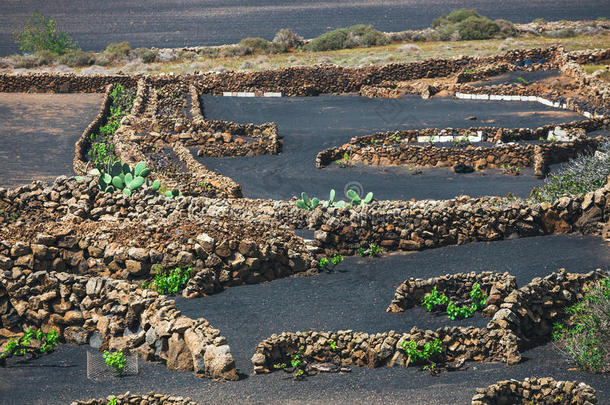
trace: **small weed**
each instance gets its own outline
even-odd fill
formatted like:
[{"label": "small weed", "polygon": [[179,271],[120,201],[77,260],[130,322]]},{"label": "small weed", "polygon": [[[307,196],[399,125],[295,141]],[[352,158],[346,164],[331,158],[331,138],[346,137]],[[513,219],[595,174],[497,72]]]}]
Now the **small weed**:
[{"label": "small weed", "polygon": [[382,252],[382,251],[381,247],[380,247],[374,243],[370,243],[368,248],[364,249],[362,246],[357,249],[357,253],[362,257],[367,256],[372,257],[376,257],[381,256]]},{"label": "small weed", "polygon": [[[39,357],[40,355],[52,352],[58,344],[58,334],[56,330],[52,329],[46,334],[41,330],[37,330],[29,328],[22,337],[15,339],[10,339],[5,346],[3,353],[0,353],[0,365],[4,365],[7,358],[15,356],[24,356],[29,353],[35,358]],[[29,345],[33,339],[38,340],[39,344],[35,345]]]},{"label": "small weed", "polygon": [[148,288],[152,289],[160,294],[169,295],[175,295],[185,287],[192,273],[192,267],[189,267],[183,271],[179,266],[168,272],[164,272],[160,266],[157,265],[155,279],[149,284]]},{"label": "small weed", "polygon": [[[343,155],[343,158],[338,160],[335,162],[338,166],[342,168],[346,168],[351,166],[350,157],[350,156],[346,151]],[[373,139],[371,139],[371,143],[373,143]]]}]

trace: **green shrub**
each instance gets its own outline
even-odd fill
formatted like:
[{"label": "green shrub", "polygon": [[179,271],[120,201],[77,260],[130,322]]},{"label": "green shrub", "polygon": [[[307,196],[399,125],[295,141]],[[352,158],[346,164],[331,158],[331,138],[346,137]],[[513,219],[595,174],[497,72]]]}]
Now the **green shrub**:
[{"label": "green shrub", "polygon": [[46,17],[40,13],[33,13],[26,23],[21,31],[15,31],[13,34],[21,50],[27,52],[48,51],[57,54],[62,54],[70,50],[76,49],[76,46],[71,38],[67,33],[57,30],[55,21]]},{"label": "green shrub", "polygon": [[432,342],[426,342],[423,346],[422,350],[419,349],[417,342],[413,340],[407,341],[402,342],[401,346],[407,356],[407,366],[410,364],[416,364],[421,363],[425,361],[429,361],[438,355],[442,353],[442,341],[436,337]]},{"label": "green shrub", "polygon": [[180,267],[176,267],[175,269],[168,272],[163,271],[159,266],[156,272],[155,278],[149,287],[160,294],[169,295],[175,295],[185,287],[192,273],[192,267],[189,267],[183,271]]},{"label": "green shrub", "polygon": [[151,63],[155,61],[157,57],[157,52],[150,49],[141,47],[134,50],[133,53],[140,59],[145,63]]},{"label": "green shrub", "polygon": [[262,38],[255,37],[253,38],[245,38],[240,41],[238,45],[245,48],[250,48],[252,53],[269,52],[273,47],[271,42],[267,40]]},{"label": "green shrub", "polygon": [[70,50],[63,54],[58,60],[59,63],[73,67],[85,66],[90,65],[94,62],[94,55],[89,52],[85,52],[80,49],[73,49],[75,50]]},{"label": "green shrub", "polygon": [[579,368],[596,373],[602,373],[610,371],[610,278],[601,280],[589,291],[585,294],[583,299],[567,309],[566,313],[569,317],[565,324],[558,323],[554,325],[553,339],[558,347],[572,357]]},{"label": "green shrub", "polygon": [[385,34],[375,29],[370,25],[356,25],[346,28],[342,28],[327,32],[313,39],[305,45],[305,49],[313,51],[320,51],[344,49],[359,47],[379,46],[388,44],[390,40]]},{"label": "green shrub", "polygon": [[434,20],[432,24],[441,40],[473,40],[490,39],[501,33],[501,25],[506,31],[508,36],[508,32],[516,32],[511,24],[503,20],[499,23],[492,21],[488,18],[481,15],[474,10],[463,9],[453,11],[448,15],[444,15]]},{"label": "green shrub", "polygon": [[430,294],[426,295],[422,301],[421,305],[425,307],[427,311],[433,311],[438,307],[447,305],[449,302],[449,298],[444,294],[439,295],[438,291],[436,287],[434,287]]},{"label": "green shrub", "polygon": [[474,16],[466,19],[458,24],[458,30],[461,40],[479,40],[492,38],[500,32],[498,25],[494,22],[485,17],[474,17]]},{"label": "green shrub", "polygon": [[593,155],[582,155],[562,166],[557,172],[547,177],[544,184],[533,188],[530,194],[530,198],[539,203],[546,202],[552,203],[565,195],[583,195],[591,191],[597,190],[606,184],[607,179],[610,174],[610,140],[605,139],[599,146],[598,150],[601,154],[600,158]]},{"label": "green shrub", "polygon": [[124,372],[127,365],[127,359],[122,351],[112,352],[106,351],[102,354],[105,361],[106,366],[113,369],[121,376],[122,376]]},{"label": "green shrub", "polygon": [[24,68],[28,69],[36,67],[41,65],[40,59],[33,55],[16,55],[13,59],[13,64],[15,68]]},{"label": "green shrub", "polygon": [[517,36],[519,32],[518,31],[513,23],[509,21],[502,19],[497,19],[493,22],[498,26],[500,34],[504,37],[508,37]]},{"label": "green shrub", "polygon": [[291,30],[284,28],[277,32],[272,42],[276,47],[278,51],[282,52],[286,52],[292,49],[298,48],[303,45],[303,39],[298,35]]},{"label": "green shrub", "polygon": [[233,45],[229,46],[226,46],[222,48],[220,52],[220,56],[229,57],[237,57],[242,56],[251,55],[253,51],[252,48],[239,45]]},{"label": "green shrub", "polygon": [[483,18],[476,10],[462,8],[462,9],[452,11],[449,15],[443,14],[432,22],[432,27],[435,28],[439,27],[443,25],[453,24],[461,22],[469,18]]},{"label": "green shrub", "polygon": [[109,60],[113,61],[117,61],[122,59],[129,55],[131,49],[129,43],[126,41],[118,43],[109,43],[103,53]]},{"label": "green shrub", "polygon": [[330,273],[331,272],[340,264],[342,263],[344,259],[343,258],[341,254],[335,253],[332,257],[331,259],[324,257],[321,258],[319,264],[321,270],[325,270]]}]

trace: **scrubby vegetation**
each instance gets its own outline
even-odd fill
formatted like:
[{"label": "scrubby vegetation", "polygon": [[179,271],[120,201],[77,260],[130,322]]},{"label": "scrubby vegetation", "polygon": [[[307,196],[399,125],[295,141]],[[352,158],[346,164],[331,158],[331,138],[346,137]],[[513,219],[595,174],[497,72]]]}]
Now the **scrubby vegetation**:
[{"label": "scrubby vegetation", "polygon": [[473,10],[465,9],[461,9],[452,12],[448,15],[443,15],[433,21],[432,26],[437,33],[440,40],[477,40],[493,38],[497,36],[504,37],[514,34],[515,30],[513,26],[510,22],[503,20],[499,23],[495,22]]},{"label": "scrubby vegetation", "polygon": [[435,286],[429,295],[428,293],[424,298],[421,304],[429,312],[442,310],[446,310],[448,317],[452,320],[467,318],[471,317],[477,310],[481,310],[485,307],[487,299],[487,295],[483,292],[479,283],[474,283],[471,291],[469,295],[470,302],[466,304],[460,305],[450,299],[444,294],[440,294]]},{"label": "scrubby vegetation", "polygon": [[544,184],[538,187],[534,187],[530,195],[533,200],[540,203],[547,202],[551,203],[566,195],[582,195],[595,190],[601,187],[605,184],[610,173],[610,140],[604,140],[599,146],[597,155],[595,154],[582,155],[572,160],[564,165],[556,172],[547,177]]},{"label": "scrubby vegetation", "polygon": [[585,294],[584,298],[566,310],[568,317],[565,323],[557,323],[554,327],[553,338],[557,346],[573,359],[577,366],[584,370],[599,373],[610,372],[610,278],[601,279],[589,292]]},{"label": "scrubby vegetation", "polygon": [[[37,330],[29,328],[22,337],[15,339],[10,339],[6,344],[2,353],[0,353],[0,366],[4,366],[7,359],[16,356],[25,356],[29,353],[32,358],[36,358],[44,354],[52,352],[58,344],[58,335],[57,331],[53,329],[46,333],[41,330]],[[39,341],[35,344],[32,344],[32,340]]]},{"label": "scrubby vegetation", "polygon": [[374,46],[387,45],[390,41],[388,37],[383,33],[375,29],[370,25],[355,25],[347,28],[342,28],[327,32],[313,39],[304,46],[304,50],[318,51],[322,51]]},{"label": "scrubby vegetation", "polygon": [[102,354],[105,361],[106,366],[116,371],[119,376],[122,376],[127,366],[127,359],[123,352],[124,351],[120,351],[112,352],[106,351]]}]

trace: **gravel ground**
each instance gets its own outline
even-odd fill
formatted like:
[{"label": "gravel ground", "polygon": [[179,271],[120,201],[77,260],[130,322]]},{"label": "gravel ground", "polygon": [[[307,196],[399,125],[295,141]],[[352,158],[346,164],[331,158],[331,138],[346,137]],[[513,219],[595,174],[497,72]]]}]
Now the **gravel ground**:
[{"label": "gravel ground", "polygon": [[[549,108],[533,102],[500,102],[457,100],[450,98],[434,98],[426,101],[414,95],[398,99],[372,99],[355,96],[324,96],[314,97],[297,97],[270,99],[202,96],[204,113],[209,119],[222,119],[245,123],[273,121],[278,123],[279,135],[284,138],[283,151],[280,155],[231,158],[196,158],[208,168],[219,172],[240,182],[245,197],[259,198],[288,199],[305,191],[310,195],[325,198],[332,187],[341,195],[349,183],[358,182],[366,192],[373,191],[377,199],[449,199],[461,194],[473,196],[492,195],[503,196],[510,192],[517,196],[527,197],[533,187],[543,182],[534,178],[532,168],[522,170],[520,176],[503,175],[497,169],[469,174],[455,174],[450,168],[426,168],[417,176],[407,167],[383,167],[361,166],[343,169],[335,165],[322,169],[315,169],[315,157],[319,151],[348,142],[353,137],[387,130],[433,127],[441,128],[450,127],[456,128],[473,126],[528,127],[535,128],[551,122],[557,123],[580,119],[580,114]],[[474,114],[478,119],[473,121],[464,119]]]},{"label": "gravel ground", "polygon": [[58,175],[73,175],[74,143],[98,113],[104,94],[42,94],[0,93],[0,165],[0,187],[14,187],[39,180],[52,182]]},{"label": "gravel ground", "polygon": [[476,387],[484,387],[502,379],[551,376],[555,378],[584,381],[597,389],[600,404],[609,404],[610,386],[608,377],[569,370],[570,365],[551,344],[525,352],[526,361],[511,367],[497,363],[470,363],[468,370],[433,377],[415,368],[379,368],[374,370],[354,367],[351,373],[315,376],[300,383],[293,382],[283,373],[260,376],[251,375],[250,357],[259,340],[279,331],[352,329],[365,331],[408,330],[414,325],[433,328],[443,325],[484,325],[485,320],[478,316],[470,320],[453,322],[442,316],[432,316],[417,308],[400,314],[387,314],[385,310],[397,285],[408,277],[429,277],[451,272],[491,270],[508,271],[517,276],[518,285],[523,285],[536,276],[542,276],[562,267],[574,272],[582,272],[601,267],[607,269],[610,262],[610,247],[598,238],[573,235],[557,235],[442,248],[410,254],[394,254],[375,259],[345,258],[341,272],[310,277],[294,277],[257,285],[234,287],[214,296],[191,300],[177,299],[178,306],[188,317],[204,316],[226,336],[243,376],[241,381],[219,383],[196,377],[189,373],[168,371],[163,365],[140,362],[141,375],[94,383],[86,378],[86,347],[62,346],[54,353],[29,364],[0,370],[0,404],[32,404],[65,403],[78,398],[102,397],[121,394],[128,390],[134,393],[156,392],[188,396],[201,403],[265,403],[325,403],[426,404],[469,404]]}]

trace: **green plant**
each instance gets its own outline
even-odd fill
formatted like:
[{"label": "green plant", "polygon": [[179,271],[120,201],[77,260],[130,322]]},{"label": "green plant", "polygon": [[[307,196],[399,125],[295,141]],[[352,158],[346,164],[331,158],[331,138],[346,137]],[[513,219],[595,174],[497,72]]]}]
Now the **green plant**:
[{"label": "green plant", "polygon": [[373,257],[381,256],[382,252],[382,251],[381,247],[380,247],[374,243],[369,243],[369,245],[367,249],[362,248],[364,247],[359,247],[357,250],[358,254],[362,257],[366,256]]},{"label": "green plant", "polygon": [[373,193],[371,192],[367,193],[367,194],[364,199],[361,199],[357,192],[352,189],[350,189],[346,192],[346,196],[351,200],[351,202],[350,206],[354,207],[363,204],[370,204],[373,200]]},{"label": "green plant", "polygon": [[312,211],[317,207],[319,203],[319,199],[315,197],[314,198],[310,200],[308,194],[302,191],[301,195],[301,199],[297,200],[296,205],[299,208],[305,210]]},{"label": "green plant", "polygon": [[155,62],[156,59],[158,55],[158,53],[148,48],[137,48],[133,50],[133,53],[145,63],[150,63]]},{"label": "green plant", "polygon": [[523,78],[524,77],[519,76],[517,79],[517,82],[523,85],[528,85],[529,83],[528,81]]},{"label": "green plant", "polygon": [[342,159],[340,159],[335,162],[339,167],[344,168],[351,166],[350,157],[350,156],[346,151],[343,155]]},{"label": "green plant", "polygon": [[104,56],[111,61],[116,61],[124,58],[129,55],[131,50],[130,45],[127,41],[124,41],[119,43],[109,43],[103,53]]},{"label": "green plant", "polygon": [[424,361],[431,361],[429,360],[442,352],[442,341],[436,337],[432,342],[426,342],[420,350],[419,346],[415,340],[402,341],[401,346],[407,356],[407,368],[409,364],[416,364],[421,363]]},{"label": "green plant", "polygon": [[127,359],[122,350],[114,352],[104,351],[103,356],[106,366],[113,369],[121,376],[122,376],[124,372],[127,365]]},{"label": "green plant", "polygon": [[12,213],[10,217],[10,219],[14,221],[18,219],[19,218],[19,214],[17,213]]},{"label": "green plant", "polygon": [[329,195],[329,200],[324,202],[322,205],[325,208],[333,207],[334,208],[341,208],[346,206],[345,201],[341,200],[335,202],[335,196],[336,194],[334,189],[331,189]]},{"label": "green plant", "polygon": [[94,60],[94,55],[90,52],[86,52],[80,49],[69,49],[58,58],[58,62],[71,67],[75,67],[91,65]]},{"label": "green plant", "polygon": [[596,373],[604,373],[610,371],[610,278],[601,279],[590,289],[585,293],[583,298],[565,310],[567,316],[566,323],[555,323],[553,333],[553,339],[556,345],[573,359],[579,368]]},{"label": "green plant", "polygon": [[309,41],[304,47],[306,50],[315,51],[322,51],[344,49],[359,47],[381,46],[389,43],[389,38],[383,33],[374,29],[371,25],[356,25],[349,27],[336,29],[325,33]]},{"label": "green plant", "polygon": [[439,294],[436,287],[434,287],[430,294],[426,295],[423,300],[421,304],[423,306],[429,311],[432,311],[438,307],[447,305],[449,301],[448,297],[444,294]]},{"label": "green plant", "polygon": [[486,304],[487,299],[487,295],[482,291],[479,283],[474,283],[471,291],[469,295],[471,303],[468,305],[458,306],[455,302],[451,301],[447,304],[447,312],[448,316],[451,320],[467,318],[472,316],[476,311],[482,309]]},{"label": "green plant", "polygon": [[516,176],[520,174],[520,170],[521,170],[519,166],[511,166],[510,164],[504,165],[506,164],[501,164],[500,168],[501,168],[503,174],[507,174],[514,175]]},{"label": "green plant", "polygon": [[251,49],[251,53],[264,52],[270,52],[273,48],[273,44],[269,41],[265,39],[256,37],[254,38],[250,37],[242,39],[239,43],[239,46]]},{"label": "green plant", "polygon": [[[132,192],[140,188],[145,184],[147,176],[150,174],[150,169],[148,169],[145,162],[140,162],[132,169],[127,163],[121,164],[119,160],[110,165],[109,161],[107,165],[97,164],[98,182],[98,188],[107,193],[111,193],[115,191],[120,191],[127,196],[131,196]],[[160,186],[160,182],[156,180],[151,184],[147,183],[154,191],[158,190]]]},{"label": "green plant", "polygon": [[57,30],[56,23],[53,19],[49,19],[40,13],[33,13],[26,23],[21,31],[15,31],[13,34],[20,49],[25,52],[29,52],[48,51],[58,55],[63,54],[69,50],[75,49],[76,45],[67,33]]},{"label": "green plant", "polygon": [[330,340],[329,343],[330,349],[332,352],[336,352],[338,349],[335,341],[334,340]]},{"label": "green plant", "polygon": [[321,258],[319,264],[321,269],[326,271],[330,273],[331,272],[340,264],[342,263],[344,259],[343,258],[341,254],[335,253],[331,258],[331,259],[324,257]]},{"label": "green plant", "polygon": [[154,279],[148,287],[161,294],[168,295],[175,295],[185,287],[192,273],[192,266],[182,271],[181,267],[177,267],[169,272],[165,272],[157,265],[156,274]]},{"label": "green plant", "polygon": [[117,403],[117,398],[115,397],[113,397],[109,400],[108,405],[117,405],[118,401]]},{"label": "green plant", "polygon": [[[40,355],[52,352],[58,344],[58,335],[57,331],[53,329],[45,334],[42,330],[37,330],[30,328],[28,328],[22,337],[15,339],[9,339],[5,346],[3,353],[0,353],[0,365],[4,365],[7,358],[15,356],[24,356],[29,353],[35,358],[39,357]],[[38,344],[34,345],[30,345],[33,339],[37,340]]]}]

